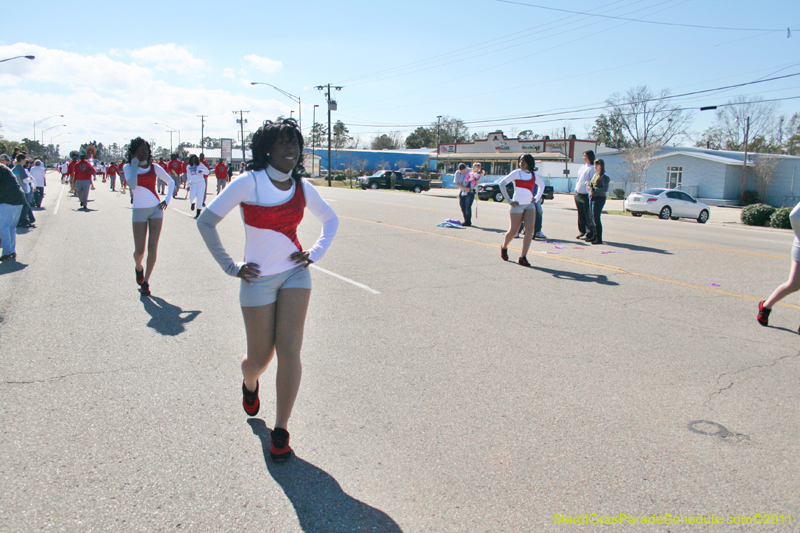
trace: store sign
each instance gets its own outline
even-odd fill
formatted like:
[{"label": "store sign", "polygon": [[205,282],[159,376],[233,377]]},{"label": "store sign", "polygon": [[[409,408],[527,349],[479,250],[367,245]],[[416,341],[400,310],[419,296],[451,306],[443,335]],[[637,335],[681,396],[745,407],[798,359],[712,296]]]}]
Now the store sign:
[{"label": "store sign", "polygon": [[455,153],[456,151],[456,146],[454,145],[440,145],[439,149],[439,153]]},{"label": "store sign", "polygon": [[222,138],[224,139],[220,139],[221,143],[221,159],[230,162],[232,158],[232,143],[233,143],[232,139],[228,139]]},{"label": "store sign", "polygon": [[537,144],[533,145],[527,145],[523,144],[521,148],[522,148],[523,151],[533,151],[538,153],[541,150],[541,146]]}]

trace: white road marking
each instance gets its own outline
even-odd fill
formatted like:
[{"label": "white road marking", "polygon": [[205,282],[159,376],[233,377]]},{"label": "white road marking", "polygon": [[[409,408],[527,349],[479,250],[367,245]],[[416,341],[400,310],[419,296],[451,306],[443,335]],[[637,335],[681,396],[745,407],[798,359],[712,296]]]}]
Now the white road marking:
[{"label": "white road marking", "polygon": [[66,184],[62,182],[62,184],[57,203],[53,215],[57,215],[62,197],[65,185]]},{"label": "white road marking", "polygon": [[187,213],[183,211],[176,209],[173,210],[178,213],[179,213],[191,218],[193,218],[196,216],[193,214]]},{"label": "white road marking", "polygon": [[373,294],[380,294],[380,292],[373,289],[365,285],[345,277],[312,264],[311,267],[351,284],[363,289]]}]

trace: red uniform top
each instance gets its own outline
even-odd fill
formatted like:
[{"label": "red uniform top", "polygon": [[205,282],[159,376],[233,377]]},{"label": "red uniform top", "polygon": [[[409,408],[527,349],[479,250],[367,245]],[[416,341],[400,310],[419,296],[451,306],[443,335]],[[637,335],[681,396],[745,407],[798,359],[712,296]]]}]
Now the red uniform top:
[{"label": "red uniform top", "polygon": [[215,176],[216,174],[217,179],[223,179],[227,180],[228,176],[228,172],[227,167],[223,162],[219,162],[214,168]]},{"label": "red uniform top", "polygon": [[118,170],[119,170],[116,165],[112,163],[106,168],[106,173],[111,176],[115,176],[118,174]]},{"label": "red uniform top", "polygon": [[78,163],[78,161],[71,161],[68,165],[67,175],[74,176],[75,172],[75,167]]},{"label": "red uniform top", "polygon": [[186,169],[187,169],[189,165],[187,160],[184,160],[181,164],[181,171],[182,173],[186,173]]},{"label": "red uniform top", "polygon": [[179,176],[183,173],[183,165],[181,161],[176,159],[168,161],[170,162],[167,165],[167,171],[172,174]]},{"label": "red uniform top", "polygon": [[[199,163],[202,164],[208,168],[210,172],[211,166],[204,158],[199,160]],[[207,176],[203,176],[207,179],[209,177]]]},{"label": "red uniform top", "polygon": [[95,174],[95,170],[89,162],[84,160],[85,161],[78,161],[74,168],[74,178],[77,182],[77,180],[89,180]]},{"label": "red uniform top", "polygon": [[138,174],[137,183],[137,187],[142,187],[152,192],[155,197],[160,201],[161,201],[156,191],[157,176],[155,171],[153,165],[151,165],[148,171],[142,174]]}]

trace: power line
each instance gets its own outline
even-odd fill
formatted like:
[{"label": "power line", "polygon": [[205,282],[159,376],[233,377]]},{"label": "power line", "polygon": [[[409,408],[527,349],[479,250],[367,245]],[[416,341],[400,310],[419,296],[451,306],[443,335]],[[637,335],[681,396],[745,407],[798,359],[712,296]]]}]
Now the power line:
[{"label": "power line", "polygon": [[652,21],[613,16],[574,11],[550,7],[531,4],[509,0],[495,0],[498,2],[535,8],[559,12],[596,17],[642,23],[670,26],[703,29],[738,31],[780,32],[789,31],[789,36],[792,28],[768,29],[746,28],[738,28],[709,26]]}]

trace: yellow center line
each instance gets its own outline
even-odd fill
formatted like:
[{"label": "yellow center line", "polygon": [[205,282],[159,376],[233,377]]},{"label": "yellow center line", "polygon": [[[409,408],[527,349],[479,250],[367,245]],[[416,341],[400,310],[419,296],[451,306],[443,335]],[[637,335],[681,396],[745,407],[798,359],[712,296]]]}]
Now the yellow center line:
[{"label": "yellow center line", "polygon": [[[607,265],[586,260],[567,257],[554,254],[549,254],[534,252],[538,255],[550,259],[599,269],[653,280],[735,297],[757,301],[761,301],[761,298],[731,292],[709,287],[700,286],[693,284],[635,272],[611,265]],[[494,248],[499,248],[496,243],[492,244],[454,236],[441,234],[428,231],[405,227],[374,221],[339,215],[340,219],[345,219],[428,235]],[[777,305],[800,309],[800,306],[779,302]],[[508,247],[515,251],[522,251],[516,247]]]}]

